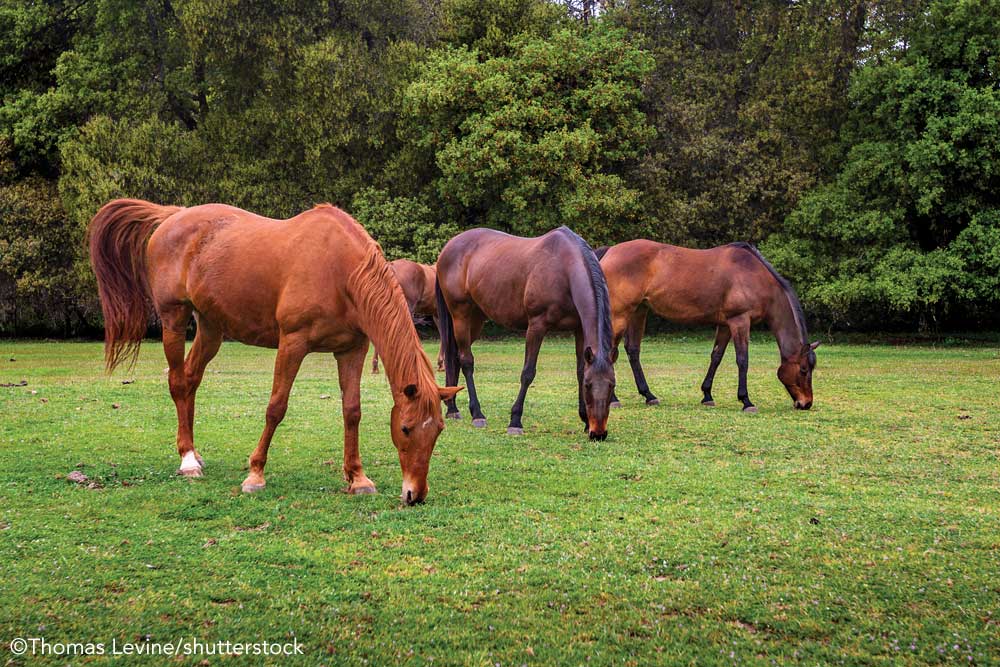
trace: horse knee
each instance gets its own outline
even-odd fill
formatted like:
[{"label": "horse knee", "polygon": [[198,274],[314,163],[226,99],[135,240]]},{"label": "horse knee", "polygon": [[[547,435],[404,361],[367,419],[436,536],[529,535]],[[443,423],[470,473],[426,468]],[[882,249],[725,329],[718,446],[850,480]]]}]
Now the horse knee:
[{"label": "horse knee", "polygon": [[283,400],[281,401],[272,401],[268,406],[266,413],[267,424],[273,427],[278,425],[283,419],[286,413],[287,407],[287,401]]},{"label": "horse knee", "polygon": [[355,427],[360,423],[361,417],[361,409],[360,404],[356,405],[344,406],[343,411],[343,416],[345,424],[349,427]]}]

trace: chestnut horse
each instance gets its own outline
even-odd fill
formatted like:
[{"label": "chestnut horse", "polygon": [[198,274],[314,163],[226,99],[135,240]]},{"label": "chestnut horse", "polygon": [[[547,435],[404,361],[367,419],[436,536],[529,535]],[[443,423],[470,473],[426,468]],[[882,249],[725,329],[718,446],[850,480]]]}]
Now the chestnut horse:
[{"label": "chestnut horse", "polygon": [[781,361],[777,374],[798,409],[809,409],[813,403],[812,374],[816,364],[815,350],[819,343],[809,343],[802,309],[794,290],[752,245],[737,243],[705,250],[689,249],[640,239],[597,250],[609,287],[616,347],[623,334],[626,350],[639,392],[651,406],[659,403],[649,388],[640,363],[640,347],[649,309],[670,321],[691,325],[716,325],[716,337],[707,374],[701,387],[704,406],[715,406],[711,391],[715,374],[729,341],[733,341],[739,374],[738,395],[745,411],[756,412],[747,392],[748,346],[751,325],[764,321],[777,340]]},{"label": "chestnut horse", "polygon": [[[436,328],[438,328],[437,306],[435,294],[436,267],[418,263],[407,259],[398,259],[389,263],[402,289],[411,314],[415,317],[431,317]],[[378,350],[374,349],[372,364],[372,373],[378,373]],[[438,371],[443,370],[443,347],[439,352],[437,362]]]},{"label": "chestnut horse", "polygon": [[[486,318],[509,329],[527,330],[524,362],[519,393],[511,411],[508,435],[523,435],[522,416],[526,393],[535,376],[537,358],[544,335],[551,330],[574,331],[576,344],[579,414],[592,440],[606,440],[609,408],[615,380],[613,366],[617,354],[613,347],[607,284],[594,253],[584,240],[564,226],[537,238],[523,238],[488,229],[471,229],[451,239],[440,254],[437,265],[440,330],[445,353],[446,381],[457,381],[459,365],[467,382],[473,426],[482,427],[487,424],[475,391],[472,343],[479,338]],[[447,417],[460,418],[454,399],[447,401]]]},{"label": "chestnut horse", "polygon": [[[413,327],[403,295],[379,247],[352,217],[331,205],[321,205],[288,220],[272,220],[230,206],[214,204],[185,208],[162,206],[139,200],[119,199],[102,206],[89,225],[89,247],[106,325],[105,353],[108,371],[124,361],[134,364],[147,326],[150,300],[163,325],[163,344],[169,367],[169,388],[178,416],[177,448],[181,461],[179,474],[201,477],[204,464],[193,443],[195,395],[207,364],[217,353],[224,336],[255,346],[277,348],[272,391],[262,437],[249,459],[249,474],[241,488],[250,493],[265,487],[264,470],[273,433],[285,415],[290,391],[303,358],[310,352],[333,352],[337,360],[345,427],[343,469],[350,493],[374,493],[375,485],[364,473],[358,450],[360,381],[370,337],[386,352],[385,365],[395,404],[391,412],[391,437],[397,449],[403,474],[402,499],[409,504],[421,502],[427,494],[427,474],[431,453],[443,426],[439,400],[452,399],[459,388],[439,388]],[[198,324],[194,342],[185,360],[185,333],[192,316]]]}]

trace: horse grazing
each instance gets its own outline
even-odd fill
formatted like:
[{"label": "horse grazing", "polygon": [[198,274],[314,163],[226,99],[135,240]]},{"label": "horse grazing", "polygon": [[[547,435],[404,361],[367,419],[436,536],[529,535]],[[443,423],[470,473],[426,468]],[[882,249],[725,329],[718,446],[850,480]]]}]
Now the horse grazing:
[{"label": "horse grazing", "polygon": [[[407,259],[398,259],[389,263],[403,291],[408,306],[412,316],[417,317],[431,317],[436,328],[438,328],[437,303],[435,293],[436,267],[418,263]],[[372,361],[372,373],[379,373],[378,359],[380,354],[375,348]],[[443,370],[443,359],[444,353],[442,348],[439,352],[437,362],[438,371]]]},{"label": "horse grazing", "polygon": [[[523,434],[522,417],[525,395],[535,376],[537,358],[544,335],[551,330],[574,331],[576,344],[579,414],[592,440],[606,440],[609,408],[615,381],[613,365],[617,355],[613,347],[608,290],[597,259],[584,240],[564,226],[537,238],[523,238],[488,229],[471,229],[451,239],[440,254],[437,265],[440,330],[445,353],[446,381],[457,381],[459,366],[463,371],[469,391],[470,409],[474,426],[483,427],[487,424],[475,391],[472,343],[479,338],[486,318],[510,329],[527,331],[520,391],[511,411],[508,435]],[[447,401],[447,417],[459,419],[460,415],[453,399]]]},{"label": "horse grazing", "polygon": [[[459,388],[439,388],[412,324],[403,295],[379,247],[352,217],[327,203],[283,221],[269,219],[230,206],[214,204],[185,208],[162,206],[139,200],[119,199],[102,206],[89,225],[89,247],[106,325],[105,354],[109,372],[125,360],[134,365],[147,326],[150,300],[163,325],[163,344],[169,367],[169,388],[178,416],[177,449],[181,459],[179,474],[201,477],[204,464],[193,443],[195,395],[207,364],[217,353],[224,336],[252,345],[277,348],[272,391],[261,438],[249,459],[249,475],[241,486],[245,493],[265,488],[264,469],[273,434],[286,413],[290,390],[303,358],[310,352],[333,352],[337,360],[345,427],[343,469],[350,493],[375,493],[375,485],[364,473],[358,450],[358,427],[361,415],[359,385],[370,338],[386,352],[385,365],[394,400],[391,416],[391,437],[397,449],[403,475],[402,498],[408,505],[423,501],[428,491],[426,479],[432,450],[443,426],[439,400],[453,399]],[[194,342],[185,360],[185,333],[192,316],[198,324]]]},{"label": "horse grazing", "polygon": [[624,334],[626,350],[639,392],[651,406],[659,402],[649,388],[640,363],[640,347],[649,309],[668,320],[684,324],[716,325],[716,337],[707,374],[701,387],[704,405],[715,406],[711,391],[715,374],[729,341],[733,341],[739,373],[738,395],[745,411],[756,412],[747,392],[748,345],[751,325],[764,321],[777,339],[781,361],[777,374],[798,409],[809,409],[813,403],[812,374],[816,364],[815,350],[820,343],[809,343],[802,309],[793,288],[754,247],[746,243],[736,243],[705,250],[688,249],[639,239],[596,251],[607,279],[611,298],[616,346]]}]

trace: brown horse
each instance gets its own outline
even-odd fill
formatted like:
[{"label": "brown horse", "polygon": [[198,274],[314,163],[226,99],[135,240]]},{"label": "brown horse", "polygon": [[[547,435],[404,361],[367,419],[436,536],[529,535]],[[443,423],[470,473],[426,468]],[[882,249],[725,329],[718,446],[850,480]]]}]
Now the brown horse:
[{"label": "brown horse", "polygon": [[640,347],[649,309],[670,321],[691,325],[716,325],[716,337],[707,374],[702,385],[703,405],[714,406],[711,389],[715,374],[729,341],[733,341],[739,373],[738,396],[746,412],[757,412],[747,393],[748,344],[751,325],[764,321],[777,339],[781,361],[777,374],[798,409],[809,409],[813,403],[812,374],[816,364],[815,350],[819,343],[808,343],[804,314],[794,290],[752,245],[737,243],[706,250],[688,249],[644,240],[634,240],[596,251],[609,284],[615,344],[624,336],[626,350],[639,392],[651,406],[659,402],[649,389],[640,362]]},{"label": "brown horse", "polygon": [[[265,488],[264,469],[272,436],[285,414],[292,383],[307,352],[333,352],[337,359],[345,425],[343,470],[351,493],[374,493],[376,488],[363,470],[358,450],[360,383],[369,337],[388,353],[384,360],[394,400],[391,416],[391,437],[398,451],[403,476],[402,499],[409,504],[423,501],[428,491],[426,479],[431,453],[443,426],[439,400],[452,399],[459,388],[439,388],[412,325],[403,295],[379,247],[356,221],[335,207],[323,204],[286,221],[268,219],[230,206],[214,204],[185,208],[162,206],[143,201],[122,199],[105,204],[89,224],[89,245],[106,325],[106,360],[109,371],[123,361],[134,363],[147,325],[150,300],[162,323],[164,348],[169,367],[169,386],[178,416],[177,449],[181,459],[180,475],[202,476],[203,462],[193,445],[194,398],[207,364],[215,356],[224,337],[277,350],[272,391],[264,431],[249,460],[249,475],[241,486],[245,493]],[[185,360],[185,333],[192,315],[198,324],[194,342]]]},{"label": "brown horse", "polygon": [[[435,293],[436,267],[418,263],[407,259],[398,259],[389,263],[403,291],[409,310],[414,317],[431,317],[437,329],[438,326],[437,307]],[[372,366],[372,373],[379,373],[378,359],[380,354],[376,348],[373,353]],[[443,359],[444,353],[442,347],[439,352],[437,363],[438,371],[443,370]]]},{"label": "brown horse", "polygon": [[[615,383],[613,365],[617,355],[613,348],[607,285],[591,247],[568,228],[562,227],[537,238],[522,238],[487,229],[472,229],[456,236],[444,248],[437,262],[440,329],[445,352],[447,381],[457,381],[459,365],[467,382],[473,426],[482,427],[487,425],[474,387],[474,358],[470,347],[480,335],[486,318],[509,329],[527,330],[525,356],[519,393],[511,411],[508,435],[523,434],[522,415],[526,392],[534,378],[538,353],[545,334],[551,330],[574,331],[576,339],[578,392],[578,411],[592,440],[606,440],[609,406]],[[454,399],[447,401],[447,417],[460,418]]]}]

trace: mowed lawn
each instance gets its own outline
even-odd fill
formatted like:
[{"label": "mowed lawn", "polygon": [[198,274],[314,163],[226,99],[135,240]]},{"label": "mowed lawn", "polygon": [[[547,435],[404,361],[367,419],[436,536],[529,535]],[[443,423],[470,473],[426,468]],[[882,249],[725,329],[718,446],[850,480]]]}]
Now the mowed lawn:
[{"label": "mowed lawn", "polygon": [[[0,382],[28,381],[27,387],[0,388],[0,664],[108,664],[112,658],[15,658],[6,647],[14,637],[43,637],[50,642],[172,641],[181,637],[238,642],[299,640],[306,656],[269,659],[272,664],[334,665],[985,664],[1000,662],[1000,356],[996,347],[913,347],[829,345],[819,348],[813,410],[798,413],[775,377],[777,346],[764,334],[751,344],[750,394],[761,413],[740,413],[732,349],[717,374],[715,410],[698,405],[712,334],[647,338],[643,362],[660,407],[646,407],[636,394],[626,362],[617,367],[622,409],[613,411],[607,442],[589,443],[577,416],[572,340],[548,339],[526,407],[523,438],[504,433],[524,357],[520,339],[476,344],[477,379],[489,427],[472,429],[461,393],[462,422],[449,422],[432,459],[427,504],[400,508],[401,471],[387,431],[391,399],[384,375],[364,374],[361,457],[380,494],[361,498],[341,494],[342,426],[334,360],[329,354],[307,357],[269,456],[266,490],[250,497],[239,492],[248,455],[259,437],[270,388],[274,352],[227,343],[209,369],[197,399],[196,438],[208,475],[194,482],[176,476],[175,419],[159,344],[147,341],[135,372],[105,377],[97,343],[0,342]],[[202,659],[132,658],[122,664],[198,664]],[[206,664],[258,664],[262,658],[212,658]],[[95,489],[65,479],[75,469],[97,482]]]}]

